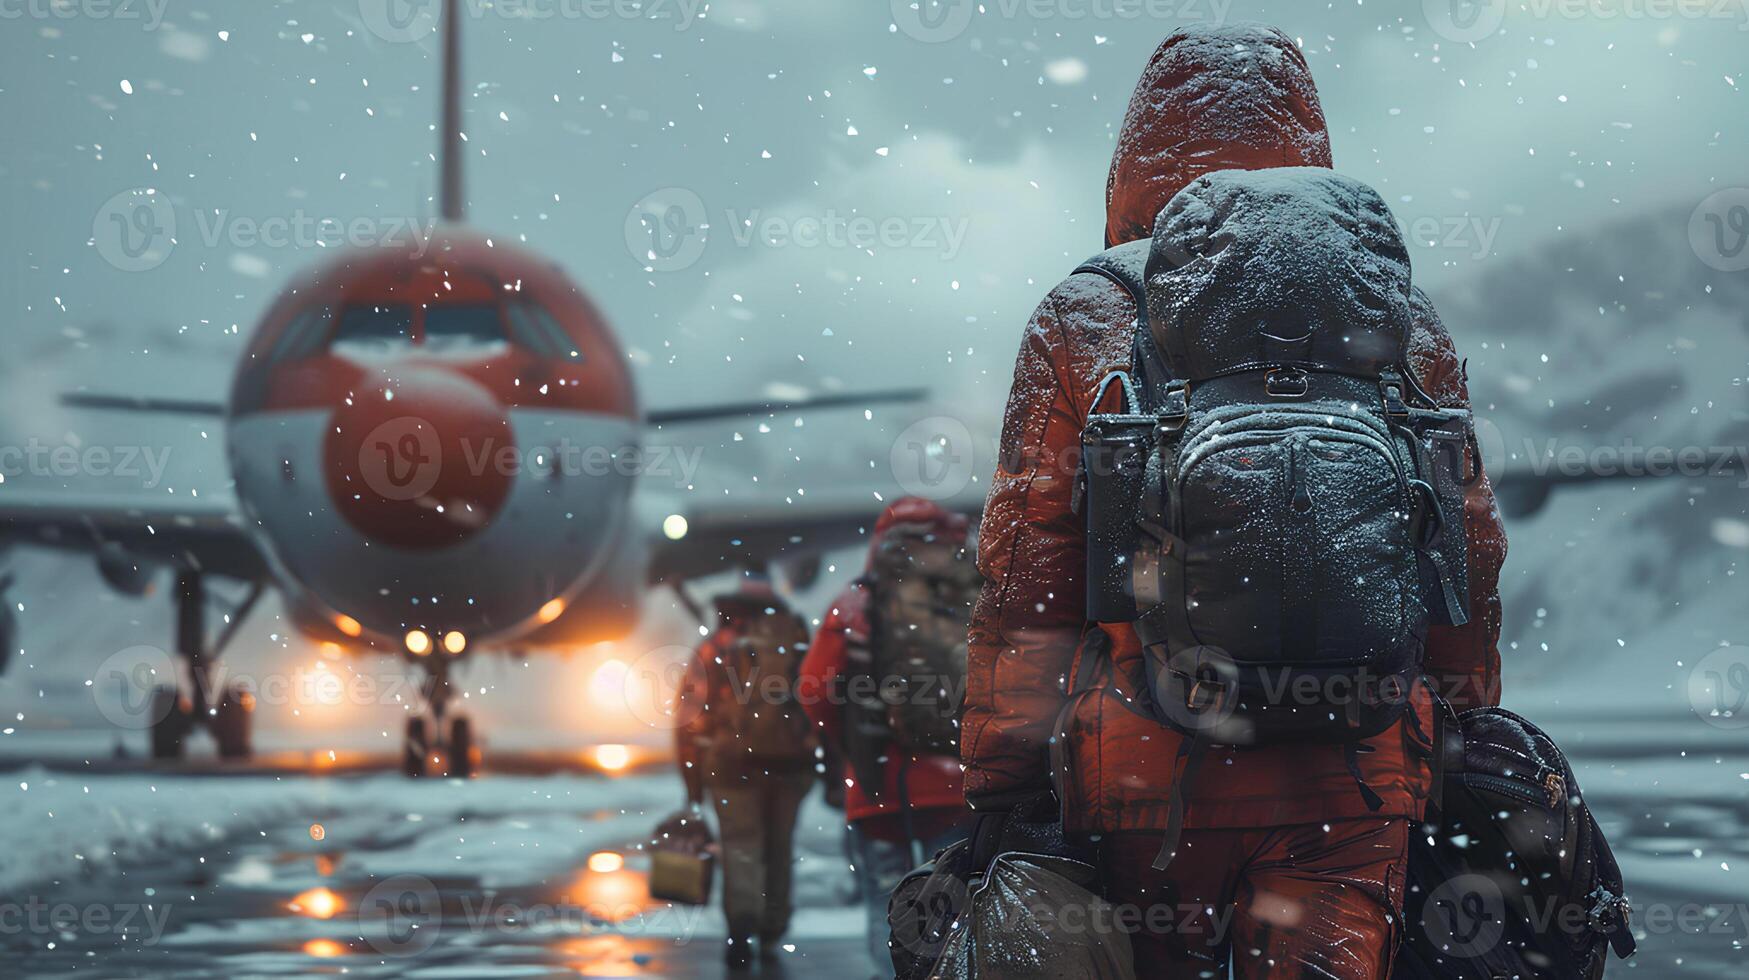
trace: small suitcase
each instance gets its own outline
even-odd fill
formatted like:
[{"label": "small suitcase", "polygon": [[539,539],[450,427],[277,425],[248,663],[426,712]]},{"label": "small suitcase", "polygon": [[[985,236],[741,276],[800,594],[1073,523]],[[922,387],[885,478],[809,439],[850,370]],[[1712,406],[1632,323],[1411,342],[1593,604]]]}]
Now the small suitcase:
[{"label": "small suitcase", "polygon": [[717,844],[702,816],[693,811],[681,811],[662,821],[653,835],[649,891],[652,898],[687,905],[706,905],[710,899],[716,864]]}]

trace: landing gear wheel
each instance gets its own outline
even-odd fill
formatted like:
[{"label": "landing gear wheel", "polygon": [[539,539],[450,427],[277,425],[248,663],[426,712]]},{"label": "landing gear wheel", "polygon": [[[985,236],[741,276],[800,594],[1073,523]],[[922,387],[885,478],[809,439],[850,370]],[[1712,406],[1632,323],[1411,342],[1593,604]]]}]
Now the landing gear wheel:
[{"label": "landing gear wheel", "polygon": [[425,776],[430,750],[425,719],[420,717],[408,718],[405,733],[403,760],[403,771],[406,776],[415,778]]},{"label": "landing gear wheel", "polygon": [[152,696],[152,708],[149,717],[153,719],[150,731],[152,758],[160,760],[179,759],[183,757],[186,736],[193,727],[193,719],[189,709],[183,702],[177,688],[160,686],[154,689]]},{"label": "landing gear wheel", "polygon": [[252,754],[252,714],[255,702],[252,693],[238,686],[228,687],[209,725],[216,742],[220,758],[230,760],[248,759]]},{"label": "landing gear wheel", "polygon": [[464,716],[452,720],[449,742],[447,747],[448,771],[450,777],[465,779],[475,776],[476,766],[470,720]]}]

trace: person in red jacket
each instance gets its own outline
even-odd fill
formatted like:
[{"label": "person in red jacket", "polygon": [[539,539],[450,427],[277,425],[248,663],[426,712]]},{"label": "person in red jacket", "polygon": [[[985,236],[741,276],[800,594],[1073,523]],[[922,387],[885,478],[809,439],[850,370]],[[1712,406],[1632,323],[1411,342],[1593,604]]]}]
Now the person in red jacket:
[{"label": "person in red jacket", "polygon": [[[963,776],[959,759],[949,754],[909,752],[896,745],[885,756],[880,786],[864,786],[848,770],[845,774],[844,805],[860,889],[868,915],[868,949],[878,972],[889,975],[887,898],[905,874],[942,848],[968,835],[972,815],[965,802]],[[852,644],[866,642],[871,632],[869,613],[871,589],[865,576],[850,584],[836,598],[821,623],[802,664],[798,690],[810,720],[817,726],[823,741],[847,756],[844,684]],[[906,497],[893,502],[879,517],[872,535],[869,565],[889,532],[898,525],[926,526],[940,537],[962,546],[968,537],[968,520],[922,498]]]},{"label": "person in red jacket", "polygon": [[[1132,937],[1139,976],[1303,977],[1366,980],[1387,977],[1400,930],[1407,846],[1432,784],[1427,748],[1417,733],[1432,731],[1433,699],[1417,686],[1414,715],[1361,744],[1357,765],[1378,806],[1358,789],[1341,744],[1211,745],[1193,776],[1179,785],[1180,736],[1151,716],[1139,700],[1148,687],[1141,644],[1130,624],[1089,622],[1085,602],[1085,534],[1074,501],[1081,435],[1103,377],[1131,367],[1137,308],[1128,290],[1102,275],[1078,272],[1049,292],[1024,332],[980,533],[979,563],[987,581],[972,622],[961,748],[968,800],[979,812],[1003,812],[1061,788],[1066,832],[1098,841],[1107,900],[1148,912]],[[1119,134],[1107,184],[1106,246],[1149,238],[1161,207],[1197,178],[1220,170],[1333,166],[1324,116],[1305,58],[1292,40],[1274,29],[1249,24],[1178,30],[1159,46],[1141,76]],[[1424,668],[1432,685],[1459,709],[1499,703],[1499,573],[1507,545],[1487,479],[1479,477],[1466,491],[1471,621],[1462,627],[1434,627],[1426,638]],[[1453,342],[1425,295],[1413,291],[1408,361],[1423,390],[1444,407],[1468,407],[1467,381]],[[1182,804],[1182,844],[1165,871],[1151,868],[1178,799]]]}]

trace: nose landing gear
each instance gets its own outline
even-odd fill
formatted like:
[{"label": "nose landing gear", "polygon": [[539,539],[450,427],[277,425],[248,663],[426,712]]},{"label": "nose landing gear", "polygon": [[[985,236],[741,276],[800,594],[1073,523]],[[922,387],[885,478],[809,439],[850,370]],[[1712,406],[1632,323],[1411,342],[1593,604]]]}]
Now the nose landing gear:
[{"label": "nose landing gear", "polygon": [[479,770],[480,754],[473,737],[471,721],[466,715],[447,716],[449,701],[453,694],[448,677],[448,659],[436,658],[434,663],[417,662],[424,673],[422,690],[426,704],[430,707],[429,715],[417,714],[407,720],[403,752],[403,773],[411,778],[434,774],[446,775],[452,778],[472,778]]}]

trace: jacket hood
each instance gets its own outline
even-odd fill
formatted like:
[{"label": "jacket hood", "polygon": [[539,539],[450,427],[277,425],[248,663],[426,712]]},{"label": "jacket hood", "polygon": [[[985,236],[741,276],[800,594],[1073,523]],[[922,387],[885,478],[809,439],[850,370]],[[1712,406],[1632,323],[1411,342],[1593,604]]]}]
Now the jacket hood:
[{"label": "jacket hood", "polygon": [[930,526],[936,535],[959,544],[966,542],[969,531],[969,521],[964,515],[948,511],[933,501],[921,497],[907,496],[893,501],[880,515],[871,534],[867,565],[872,565],[873,558],[890,529],[900,524],[921,524]]},{"label": "jacket hood", "polygon": [[1150,237],[1159,212],[1173,196],[1201,175],[1222,170],[1305,166],[1332,167],[1327,128],[1310,69],[1298,47],[1280,30],[1260,24],[1184,27],[1166,38],[1152,56],[1131,99],[1112,160],[1107,189],[1106,247]]}]

